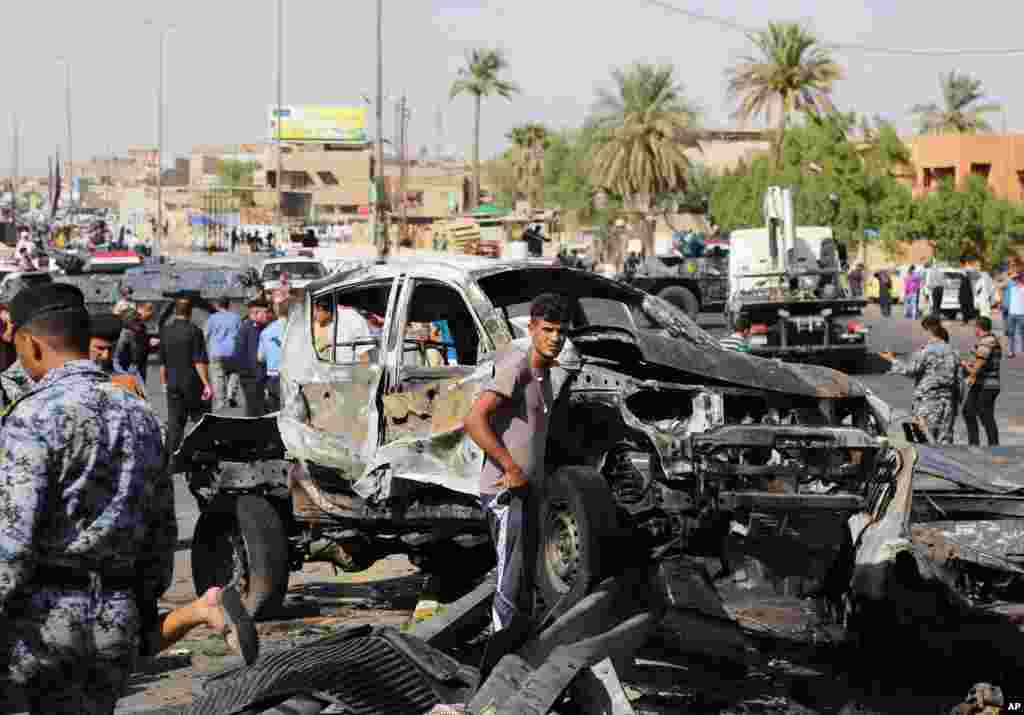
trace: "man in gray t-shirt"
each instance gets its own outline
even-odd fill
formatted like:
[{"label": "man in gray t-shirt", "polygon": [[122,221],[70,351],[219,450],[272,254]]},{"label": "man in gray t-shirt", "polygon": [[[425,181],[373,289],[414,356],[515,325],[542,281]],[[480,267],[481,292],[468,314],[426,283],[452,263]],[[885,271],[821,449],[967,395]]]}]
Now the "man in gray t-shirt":
[{"label": "man in gray t-shirt", "polygon": [[497,588],[493,610],[494,632],[506,630],[511,641],[526,630],[532,612],[533,576],[536,565],[536,529],[534,509],[537,499],[537,486],[543,481],[549,418],[554,398],[549,374],[565,344],[565,335],[569,322],[569,307],[564,297],[544,293],[531,303],[529,329],[532,347],[526,352],[512,347],[496,359],[494,378],[485,386],[465,421],[466,432],[486,454],[486,461],[481,473],[480,496],[497,553]]}]

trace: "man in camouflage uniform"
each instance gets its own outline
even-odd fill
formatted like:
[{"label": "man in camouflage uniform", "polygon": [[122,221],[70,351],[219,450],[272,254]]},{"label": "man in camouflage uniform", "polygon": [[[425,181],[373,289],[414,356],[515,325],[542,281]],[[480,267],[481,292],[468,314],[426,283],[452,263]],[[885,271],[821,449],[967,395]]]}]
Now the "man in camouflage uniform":
[{"label": "man in camouflage uniform", "polygon": [[171,583],[177,534],[172,484],[164,472],[159,420],[143,400],[110,383],[109,377],[88,359],[90,322],[81,292],[70,285],[48,285],[21,291],[10,305],[20,365],[34,384],[7,408],[0,430],[0,626],[11,643],[10,679],[23,687],[31,713],[112,713],[129,680],[139,648],[140,624],[137,591],[161,595]]},{"label": "man in camouflage uniform", "polygon": [[921,324],[929,337],[927,344],[907,361],[899,361],[892,353],[884,352],[880,356],[892,363],[892,372],[910,377],[915,380],[912,407],[913,420],[929,438],[933,442],[940,444],[953,444],[953,432],[952,427],[957,411],[957,402],[959,359],[953,349],[943,338],[945,332],[938,320],[930,316],[922,320]]}]

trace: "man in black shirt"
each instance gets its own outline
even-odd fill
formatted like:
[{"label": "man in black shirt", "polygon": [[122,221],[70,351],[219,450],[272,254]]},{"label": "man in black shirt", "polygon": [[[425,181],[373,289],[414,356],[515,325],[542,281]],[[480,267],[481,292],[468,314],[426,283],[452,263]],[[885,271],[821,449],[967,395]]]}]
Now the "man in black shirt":
[{"label": "man in black shirt", "polygon": [[245,398],[245,413],[247,417],[260,417],[266,414],[266,386],[267,378],[265,366],[258,359],[260,334],[269,322],[270,316],[269,304],[260,300],[253,300],[248,304],[249,312],[248,319],[243,322],[239,333],[233,360]]},{"label": "man in black shirt", "polygon": [[174,317],[161,331],[160,347],[161,381],[167,392],[168,425],[166,441],[166,453],[170,458],[180,445],[189,419],[198,420],[213,395],[208,373],[208,359],[203,332],[191,322],[192,306],[190,301],[181,298],[175,302]]}]

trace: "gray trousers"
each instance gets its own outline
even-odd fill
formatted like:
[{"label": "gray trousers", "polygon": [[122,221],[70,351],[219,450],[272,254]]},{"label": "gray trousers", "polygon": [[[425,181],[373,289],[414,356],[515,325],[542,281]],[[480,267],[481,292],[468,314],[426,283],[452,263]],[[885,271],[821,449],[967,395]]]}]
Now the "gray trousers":
[{"label": "gray trousers", "polygon": [[219,412],[224,410],[230,400],[237,400],[239,388],[239,378],[237,373],[229,371],[229,361],[222,359],[212,359],[209,364],[210,378],[214,393],[213,402],[213,412]]}]

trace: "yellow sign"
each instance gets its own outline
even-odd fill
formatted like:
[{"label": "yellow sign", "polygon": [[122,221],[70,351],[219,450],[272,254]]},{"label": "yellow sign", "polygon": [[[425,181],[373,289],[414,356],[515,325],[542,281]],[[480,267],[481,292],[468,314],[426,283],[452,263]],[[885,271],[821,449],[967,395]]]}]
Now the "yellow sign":
[{"label": "yellow sign", "polygon": [[366,107],[304,105],[281,106],[280,127],[278,127],[277,106],[271,106],[269,114],[269,135],[271,140],[276,140],[280,130],[280,140],[286,142],[304,142],[346,144],[365,144],[369,142],[366,126]]}]

